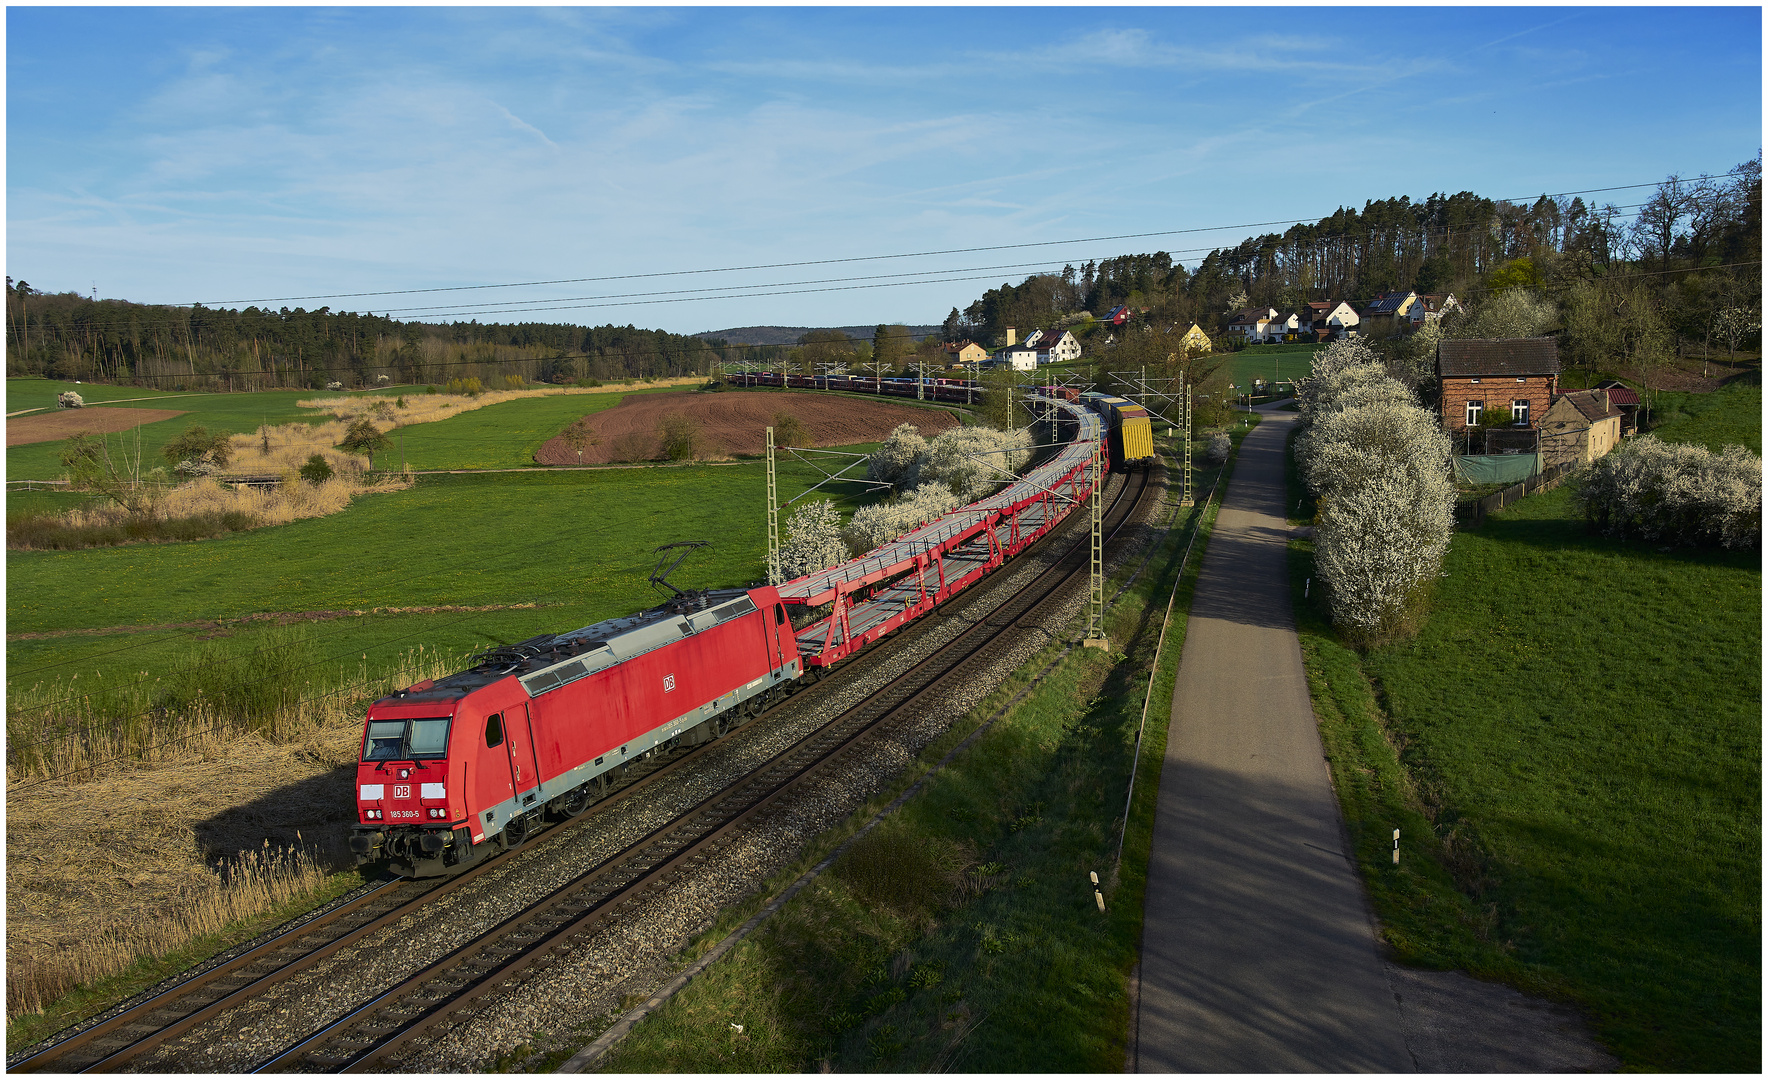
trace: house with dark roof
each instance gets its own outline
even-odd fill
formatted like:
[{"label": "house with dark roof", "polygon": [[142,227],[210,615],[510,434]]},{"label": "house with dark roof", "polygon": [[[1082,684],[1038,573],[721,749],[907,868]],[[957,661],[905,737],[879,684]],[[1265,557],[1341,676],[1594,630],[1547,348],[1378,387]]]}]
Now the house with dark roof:
[{"label": "house with dark roof", "polygon": [[1439,318],[1453,311],[1464,310],[1458,300],[1451,295],[1420,294],[1408,309],[1406,316],[1412,330],[1420,329],[1425,323]]},{"label": "house with dark roof", "polygon": [[1267,307],[1244,310],[1236,314],[1227,326],[1226,331],[1229,336],[1250,342],[1259,342],[1265,339],[1267,325],[1277,317],[1277,311]]},{"label": "house with dark roof", "polygon": [[1459,434],[1470,428],[1506,428],[1538,431],[1536,424],[1553,403],[1560,371],[1556,341],[1552,337],[1450,340],[1438,343],[1437,372],[1439,378],[1441,418],[1445,431]]},{"label": "house with dark roof", "polygon": [[1310,330],[1317,342],[1345,338],[1357,335],[1360,317],[1347,302],[1328,301],[1308,302],[1300,315],[1304,322],[1299,331],[1305,336]]},{"label": "house with dark roof", "polygon": [[1418,298],[1415,292],[1407,291],[1403,292],[1392,291],[1379,294],[1367,305],[1362,315],[1365,319],[1372,316],[1381,317],[1391,317],[1406,314],[1411,304]]},{"label": "house with dark roof", "polygon": [[[1047,364],[1078,359],[1082,354],[1082,347],[1071,331],[1039,332],[1040,336],[1035,340],[1039,364]],[[1028,343],[1032,343],[1034,339],[1028,338]]]},{"label": "house with dark roof", "polygon": [[1569,392],[1557,396],[1540,421],[1540,449],[1546,465],[1573,466],[1589,463],[1605,455],[1619,443],[1622,437],[1622,414],[1613,402],[1610,391],[1595,389]]}]

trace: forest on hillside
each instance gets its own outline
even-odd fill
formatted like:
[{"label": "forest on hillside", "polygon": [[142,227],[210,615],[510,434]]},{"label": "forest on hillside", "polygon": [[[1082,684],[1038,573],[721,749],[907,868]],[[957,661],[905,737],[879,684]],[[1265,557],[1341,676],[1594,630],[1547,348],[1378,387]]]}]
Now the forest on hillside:
[{"label": "forest on hillside", "polygon": [[1414,201],[1404,196],[1367,202],[1361,211],[1343,207],[1329,217],[1213,250],[1189,270],[1165,252],[1119,256],[993,288],[962,310],[954,308],[943,325],[946,339],[970,338],[987,345],[1002,340],[1005,330],[1072,322],[1079,312],[1100,316],[1120,304],[1149,312],[1150,322],[1196,322],[1213,335],[1238,311],[1250,307],[1292,310],[1311,300],[1347,300],[1358,307],[1386,291],[1450,294],[1475,304],[1494,293],[1517,287],[1538,291],[1569,317],[1576,308],[1624,327],[1617,346],[1624,352],[1712,348],[1723,312],[1760,311],[1762,237],[1760,154],[1722,177],[1668,178],[1640,204],[1586,203],[1583,198],[1541,197],[1528,203],[1493,200],[1466,191]]},{"label": "forest on hillside", "polygon": [[226,309],[142,304],[66,293],[46,294],[7,278],[7,374],[143,385],[166,389],[253,390],[280,388],[322,388],[334,381],[353,388],[385,381],[409,384],[478,378],[487,387],[513,378],[529,382],[607,381],[709,373],[727,359],[741,359],[756,350],[657,330],[536,323],[506,324],[401,322],[386,317],[320,309]]}]

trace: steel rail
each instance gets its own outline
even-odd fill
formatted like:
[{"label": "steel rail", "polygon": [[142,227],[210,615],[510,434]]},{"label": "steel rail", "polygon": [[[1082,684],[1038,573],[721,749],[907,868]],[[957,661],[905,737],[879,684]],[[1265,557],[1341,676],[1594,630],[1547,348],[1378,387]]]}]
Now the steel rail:
[{"label": "steel rail", "polygon": [[352,900],[288,928],[222,964],[173,985],[106,1020],[6,1066],[9,1072],[113,1071],[129,1061],[181,1035],[189,1029],[270,989],[434,900],[459,889],[512,856],[537,846],[537,841],[587,821],[679,769],[717,743],[708,743],[665,758],[660,765],[641,773],[590,806],[582,814],[536,831],[517,847],[495,854],[423,891],[420,895],[316,948],[278,965],[217,997],[197,1002],[196,1007],[92,1060],[80,1061],[74,1053],[97,1041],[115,1039],[121,1032],[150,1022],[151,1015],[171,1009],[218,982],[240,976],[246,969],[261,965],[302,938],[333,925],[391,889],[412,885],[413,879],[394,879]]},{"label": "steel rail", "polygon": [[[538,965],[547,965],[559,944],[580,939],[644,893],[661,886],[669,876],[699,860],[806,780],[839,760],[963,670],[1058,593],[1081,570],[1085,560],[1072,558],[1084,547],[1079,543],[947,645],[894,679],[888,689],[909,686],[907,694],[878,693],[814,731],[756,771],[665,825],[588,873],[277,1056],[258,1071],[311,1068],[363,1071],[391,1056],[443,1022],[469,1012],[469,1006]],[[1126,483],[1113,502],[1112,540],[1129,521],[1150,486],[1144,472],[1131,497]]]},{"label": "steel rail", "polygon": [[[79,1049],[122,1032],[224,980],[237,977],[248,968],[262,964],[278,952],[363,908],[390,888],[397,888],[406,882],[391,882],[286,930],[267,941],[196,976],[172,986],[122,1013],[9,1066],[14,1071],[35,1071],[47,1068],[110,1071],[307,969],[439,897],[460,888],[512,854],[533,846],[533,840],[583,820],[579,818],[554,825],[519,847],[493,857],[324,944],[205,1003],[95,1061],[84,1063],[68,1060]],[[591,810],[600,813],[672,772],[715,744],[707,744],[679,755],[633,780],[592,805]],[[1078,546],[1042,574],[978,623],[991,621],[1061,564]],[[893,682],[893,686],[928,662],[924,660]],[[743,781],[707,801],[711,802],[743,786]],[[1014,623],[1025,616],[1022,612],[1009,621]],[[757,809],[769,801],[765,798],[755,804]],[[691,818],[703,805],[683,817]],[[854,659],[873,650],[867,649],[855,655]],[[793,753],[790,749],[776,763]],[[554,905],[543,900],[542,908]],[[1060,582],[1049,588],[1060,589]]]}]

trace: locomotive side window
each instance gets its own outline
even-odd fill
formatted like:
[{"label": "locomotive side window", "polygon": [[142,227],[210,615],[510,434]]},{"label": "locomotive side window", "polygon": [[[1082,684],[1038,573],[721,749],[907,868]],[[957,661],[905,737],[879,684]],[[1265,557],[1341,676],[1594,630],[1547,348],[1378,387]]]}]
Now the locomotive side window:
[{"label": "locomotive side window", "polygon": [[486,748],[493,748],[502,744],[503,740],[502,721],[501,714],[493,714],[487,720],[485,732]]},{"label": "locomotive side window", "polygon": [[776,625],[783,625],[786,621],[786,617],[783,608],[783,604],[776,603],[775,607],[776,617]]},{"label": "locomotive side window", "polygon": [[405,725],[404,721],[377,721],[369,724],[364,748],[363,761],[398,759],[402,747]]}]

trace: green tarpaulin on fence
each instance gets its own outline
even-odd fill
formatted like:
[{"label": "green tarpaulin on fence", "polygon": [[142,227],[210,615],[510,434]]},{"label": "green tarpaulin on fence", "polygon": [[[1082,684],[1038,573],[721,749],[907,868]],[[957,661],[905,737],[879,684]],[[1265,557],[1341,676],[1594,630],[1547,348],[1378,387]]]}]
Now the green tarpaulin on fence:
[{"label": "green tarpaulin on fence", "polygon": [[1475,484],[1490,484],[1495,483],[1514,484],[1542,472],[1542,456],[1536,452],[1500,455],[1454,456],[1456,478]]}]

